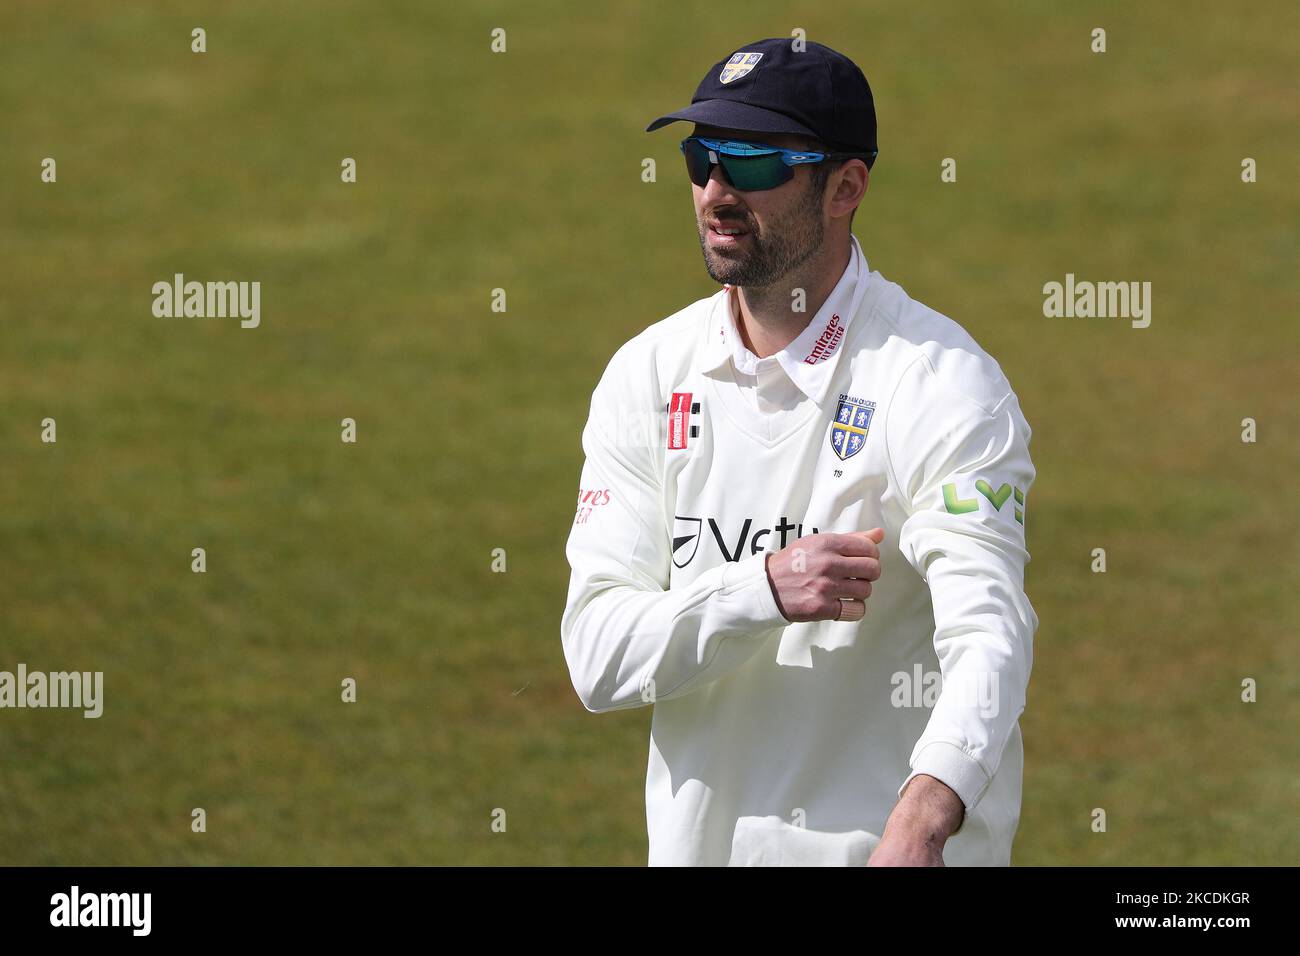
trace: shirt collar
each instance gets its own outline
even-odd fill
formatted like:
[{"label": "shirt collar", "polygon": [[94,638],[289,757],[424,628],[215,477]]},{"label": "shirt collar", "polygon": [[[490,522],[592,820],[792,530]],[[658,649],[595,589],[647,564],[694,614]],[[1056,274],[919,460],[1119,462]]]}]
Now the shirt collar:
[{"label": "shirt collar", "polygon": [[[774,354],[775,358],[799,390],[819,404],[823,404],[842,345],[868,285],[868,265],[856,237],[851,235],[851,251],[850,262],[828,298],[804,330],[785,348]],[[733,286],[726,285],[716,297],[708,321],[708,338],[701,349],[699,369],[704,372],[713,371],[730,359],[738,371],[753,374],[759,360],[741,341],[736,322]]]}]

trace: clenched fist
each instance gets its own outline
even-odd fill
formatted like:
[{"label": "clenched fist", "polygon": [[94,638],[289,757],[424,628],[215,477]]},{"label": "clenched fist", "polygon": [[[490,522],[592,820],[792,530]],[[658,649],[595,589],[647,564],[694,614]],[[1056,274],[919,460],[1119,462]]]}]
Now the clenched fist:
[{"label": "clenched fist", "polygon": [[767,558],[766,568],[774,596],[783,615],[792,623],[826,620],[859,620],[865,613],[865,602],[872,592],[872,582],[879,579],[881,572],[879,545],[884,537],[884,529],[878,527],[866,532],[813,534],[802,537]]}]

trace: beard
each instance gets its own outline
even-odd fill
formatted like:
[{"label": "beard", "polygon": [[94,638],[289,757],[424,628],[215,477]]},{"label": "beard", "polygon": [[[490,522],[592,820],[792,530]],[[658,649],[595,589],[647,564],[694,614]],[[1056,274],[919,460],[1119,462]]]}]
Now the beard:
[{"label": "beard", "polygon": [[808,261],[820,251],[824,238],[821,204],[823,182],[815,175],[810,177],[804,194],[760,233],[752,220],[745,218],[744,225],[749,234],[744,248],[720,251],[708,244],[708,227],[706,221],[696,220],[706,269],[715,282],[734,286],[759,288],[769,286],[785,277]]}]

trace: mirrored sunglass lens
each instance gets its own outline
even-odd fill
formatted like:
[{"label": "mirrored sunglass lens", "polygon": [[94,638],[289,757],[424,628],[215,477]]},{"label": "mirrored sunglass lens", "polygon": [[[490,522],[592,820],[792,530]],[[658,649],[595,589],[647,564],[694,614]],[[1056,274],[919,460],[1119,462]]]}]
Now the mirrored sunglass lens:
[{"label": "mirrored sunglass lens", "polygon": [[776,187],[790,178],[792,171],[782,160],[779,154],[740,157],[723,154],[722,162],[733,185],[739,190],[763,190]]},{"label": "mirrored sunglass lens", "polygon": [[702,187],[707,185],[710,173],[709,149],[697,141],[688,141],[683,150],[690,180],[696,185]]}]

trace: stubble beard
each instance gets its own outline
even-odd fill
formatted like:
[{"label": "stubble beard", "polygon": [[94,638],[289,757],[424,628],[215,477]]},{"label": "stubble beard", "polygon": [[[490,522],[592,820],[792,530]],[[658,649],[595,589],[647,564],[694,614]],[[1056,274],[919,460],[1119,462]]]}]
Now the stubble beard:
[{"label": "stubble beard", "polygon": [[802,200],[794,204],[778,219],[769,223],[761,236],[748,220],[745,225],[749,230],[748,247],[733,254],[718,252],[710,248],[707,237],[708,229],[706,222],[698,222],[700,242],[707,272],[715,282],[746,288],[764,288],[772,285],[799,269],[820,251],[824,240],[824,228],[821,215],[821,189],[815,175],[810,180]]}]

